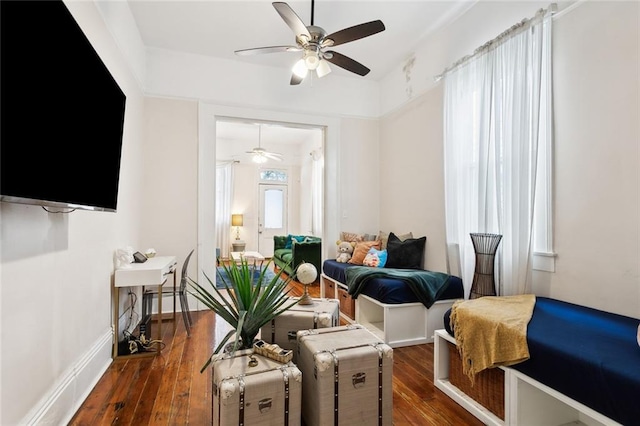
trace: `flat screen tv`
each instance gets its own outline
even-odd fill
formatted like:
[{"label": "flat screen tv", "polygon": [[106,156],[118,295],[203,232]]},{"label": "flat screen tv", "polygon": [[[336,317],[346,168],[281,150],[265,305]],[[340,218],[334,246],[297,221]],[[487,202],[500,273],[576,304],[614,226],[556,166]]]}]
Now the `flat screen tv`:
[{"label": "flat screen tv", "polygon": [[72,208],[116,212],[117,205],[126,96],[121,89],[65,5],[61,0],[33,1],[2,1],[0,3],[0,201],[23,203],[52,207]]}]

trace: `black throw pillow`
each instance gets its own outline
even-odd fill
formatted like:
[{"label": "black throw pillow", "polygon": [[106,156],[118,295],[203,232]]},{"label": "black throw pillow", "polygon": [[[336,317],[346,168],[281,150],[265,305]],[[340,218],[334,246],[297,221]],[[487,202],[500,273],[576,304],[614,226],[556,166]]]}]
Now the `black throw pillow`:
[{"label": "black throw pillow", "polygon": [[422,264],[426,242],[426,236],[418,238],[410,238],[403,241],[398,238],[393,232],[390,232],[387,244],[387,251],[388,257],[385,267],[388,268],[413,269],[422,269]]}]

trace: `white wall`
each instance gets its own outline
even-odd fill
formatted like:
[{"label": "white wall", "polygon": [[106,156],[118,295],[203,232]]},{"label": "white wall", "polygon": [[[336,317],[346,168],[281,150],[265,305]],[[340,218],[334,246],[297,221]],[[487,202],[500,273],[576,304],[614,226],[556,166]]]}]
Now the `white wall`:
[{"label": "white wall", "polygon": [[[196,276],[198,269],[198,225],[197,221],[198,173],[197,127],[198,107],[197,102],[146,97],[145,101],[144,142],[144,155],[141,161],[145,172],[143,179],[139,186],[143,187],[140,226],[140,252],[151,247],[156,250],[158,256],[167,255],[176,256],[179,274],[186,257],[192,249],[197,249],[188,265],[189,276]],[[173,299],[166,296],[163,302],[163,311],[173,311]],[[189,298],[190,307],[196,306],[195,299]],[[154,299],[154,310],[157,303]]]},{"label": "white wall", "polygon": [[[1,387],[0,392],[0,425],[13,425],[34,422],[53,424],[65,424],[111,361],[111,285],[114,267],[114,250],[127,245],[140,246],[140,226],[144,188],[143,149],[143,122],[144,106],[142,93],[92,2],[69,2],[69,8],[127,96],[118,209],[117,213],[78,211],[68,214],[49,214],[39,207],[5,203],[0,204],[1,257],[0,282]],[[34,98],[33,103],[36,112],[38,103]],[[34,179],[47,179],[35,174]]]},{"label": "white wall", "polygon": [[429,270],[447,271],[445,246],[444,185],[444,172],[442,134],[442,89],[438,87],[414,100],[397,112],[387,115],[381,121],[380,142],[380,230],[399,234],[412,231],[414,238],[427,236],[424,261],[424,267]]},{"label": "white wall", "polygon": [[[339,231],[377,234],[379,229],[379,207],[381,199],[379,192],[379,186],[385,175],[385,170],[379,167],[381,159],[380,152],[380,141],[378,120],[363,119],[345,119],[342,124],[341,137],[341,153],[339,166],[341,177],[339,182],[341,206],[340,211],[326,211],[327,218],[340,224]],[[336,247],[335,243],[340,237],[339,233],[327,236],[332,246],[331,257],[336,258]]]},{"label": "white wall", "polygon": [[[555,110],[554,217],[554,244],[557,255],[556,273],[535,272],[533,291],[538,294],[640,318],[639,192],[640,89],[639,82],[640,47],[639,26],[639,2],[582,2],[554,18],[554,106]],[[442,155],[442,88],[439,84],[427,89],[425,93],[381,119],[381,146],[380,151],[381,187],[380,222],[382,228],[400,232],[409,231],[427,236],[426,267],[441,270],[445,269],[443,172]],[[445,66],[442,53],[448,50],[468,53],[489,39],[477,39],[476,27],[493,28],[499,23],[504,30],[524,17],[531,16],[531,3],[478,3],[454,24],[428,42],[429,48],[417,62],[424,64],[435,62],[441,71]],[[414,72],[415,79],[425,81],[435,72],[432,65],[427,74]],[[395,90],[396,98],[402,87],[388,82],[382,93]],[[503,14],[514,15],[518,7],[520,18],[503,23]]]},{"label": "white wall", "polygon": [[536,278],[536,291],[556,298],[640,318],[640,231],[640,159],[639,155],[640,135],[640,2],[586,2],[554,21],[554,38],[555,180],[554,246],[558,254],[555,274],[540,273]]},{"label": "white wall", "polygon": [[[192,101],[174,100],[146,97],[145,102],[145,134],[143,167],[146,172],[141,185],[144,189],[143,218],[140,225],[142,231],[141,240],[142,248],[154,247],[159,255],[175,255],[180,265],[192,249],[196,248],[197,238],[197,180],[198,176],[197,163],[198,156],[197,147],[197,103]],[[195,266],[196,262],[189,262]]]},{"label": "white wall", "polygon": [[[257,178],[258,168],[250,164],[233,164],[233,193],[231,209],[232,214],[237,213],[243,214],[243,225],[240,229],[240,239],[247,243],[246,250],[257,250],[257,245],[256,236],[248,231],[252,229],[257,229],[258,221],[258,205],[256,200],[258,192],[257,186],[258,182]],[[230,235],[231,240],[235,240],[236,231],[234,226]],[[229,241],[229,246],[231,246],[232,241]]]}]

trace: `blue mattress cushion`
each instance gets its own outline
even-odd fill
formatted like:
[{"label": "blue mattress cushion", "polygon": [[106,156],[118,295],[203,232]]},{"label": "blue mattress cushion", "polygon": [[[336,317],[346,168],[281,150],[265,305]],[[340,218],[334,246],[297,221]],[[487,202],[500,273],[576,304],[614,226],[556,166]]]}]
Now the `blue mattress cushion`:
[{"label": "blue mattress cushion", "polygon": [[640,320],[552,299],[538,297],[532,319],[529,324],[527,341],[531,358],[523,363],[515,365],[514,368],[624,425],[640,424],[640,405],[637,400],[640,393],[640,349],[636,341],[637,328]]},{"label": "blue mattress cushion", "polygon": [[[369,281],[364,289],[361,293],[381,302],[381,303],[396,304],[420,302],[420,300],[406,283],[399,279],[393,278],[377,278]],[[354,266],[350,264],[338,262],[332,259],[328,259],[323,262],[323,273],[334,280],[344,284],[346,283],[346,276],[345,271],[347,267]],[[438,299],[439,300],[459,299],[464,297],[464,291],[462,281],[459,277],[452,276],[447,287],[442,293]]]},{"label": "blue mattress cushion", "polygon": [[[531,359],[511,367],[534,379],[591,408],[615,421],[625,425],[640,425],[640,405],[637,400],[640,390],[640,351],[636,337],[640,319],[633,318],[544,297],[537,297],[532,318],[527,327],[527,341]],[[449,323],[450,309],[444,316],[445,327],[450,334],[455,334]]]}]

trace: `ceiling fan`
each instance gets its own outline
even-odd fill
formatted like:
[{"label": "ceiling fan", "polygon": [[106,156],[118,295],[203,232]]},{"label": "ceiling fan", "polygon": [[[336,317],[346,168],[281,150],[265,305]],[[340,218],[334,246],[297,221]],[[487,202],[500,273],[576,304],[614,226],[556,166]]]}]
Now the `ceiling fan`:
[{"label": "ceiling fan", "polygon": [[259,132],[258,137],[258,147],[253,148],[251,151],[246,151],[246,153],[252,155],[252,161],[256,163],[266,163],[269,159],[277,161],[282,161],[282,154],[268,151],[261,147],[261,131],[262,125],[259,124],[258,127]]},{"label": "ceiling fan", "polygon": [[370,69],[356,61],[335,51],[327,49],[376,34],[386,29],[381,20],[372,21],[346,28],[328,35],[323,28],[314,25],[314,0],[311,0],[311,24],[307,27],[288,4],[284,2],[272,2],[273,6],[285,22],[293,31],[295,35],[296,45],[282,46],[274,46],[235,50],[236,55],[250,55],[281,52],[303,52],[303,57],[294,65],[290,85],[298,85],[303,81],[309,70],[315,71],[319,79],[331,72],[328,62],[361,76],[368,74]]}]

